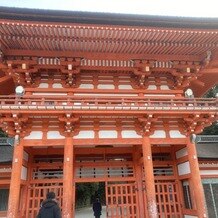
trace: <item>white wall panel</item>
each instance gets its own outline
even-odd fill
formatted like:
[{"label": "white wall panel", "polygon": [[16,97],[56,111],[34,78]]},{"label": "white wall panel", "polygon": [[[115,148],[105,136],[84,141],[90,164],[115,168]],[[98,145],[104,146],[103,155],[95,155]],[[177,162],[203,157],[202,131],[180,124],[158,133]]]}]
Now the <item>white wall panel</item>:
[{"label": "white wall panel", "polygon": [[38,87],[39,88],[48,88],[49,84],[48,86],[48,83],[40,83]]},{"label": "white wall panel", "polygon": [[185,215],[184,218],[199,218],[197,216]]},{"label": "white wall panel", "polygon": [[122,138],[142,138],[142,136],[137,134],[138,133],[134,130],[124,130],[121,132]]},{"label": "white wall panel", "polygon": [[22,165],[21,174],[21,179],[23,180],[27,180],[27,168],[23,166]]},{"label": "white wall panel", "polygon": [[23,138],[26,139],[42,139],[43,133],[42,131],[33,131],[29,133],[31,134],[30,135]]},{"label": "white wall panel", "polygon": [[170,137],[173,138],[186,138],[186,136],[182,134],[181,133],[179,130],[170,130],[169,133]]},{"label": "white wall panel", "polygon": [[218,170],[200,170],[200,175],[214,175],[218,176]]},{"label": "white wall panel", "polygon": [[166,132],[163,130],[155,130],[153,135],[150,136],[150,138],[166,138]]},{"label": "white wall panel", "polygon": [[99,89],[115,89],[115,86],[112,84],[100,84],[96,87]]},{"label": "white wall panel", "polygon": [[167,85],[161,85],[160,88],[162,90],[170,90],[169,86]]},{"label": "white wall panel", "polygon": [[120,85],[119,84],[118,89],[122,89],[126,90],[133,89],[131,85]]},{"label": "white wall panel", "polygon": [[181,175],[189,174],[191,171],[190,170],[190,166],[189,162],[185,162],[183,163],[178,165],[178,174]]},{"label": "white wall panel", "polygon": [[157,86],[155,85],[149,85],[147,89],[148,90],[156,90],[157,88]]},{"label": "white wall panel", "polygon": [[113,130],[103,130],[99,131],[99,138],[117,138],[117,131]]},{"label": "white wall panel", "polygon": [[63,88],[62,84],[60,83],[55,83],[51,86],[54,88]]},{"label": "white wall panel", "polygon": [[74,136],[75,139],[89,139],[94,138],[94,131],[80,131],[78,135]]},{"label": "white wall panel", "polygon": [[176,159],[178,159],[187,155],[188,155],[186,146],[185,148],[181,149],[176,152]]},{"label": "white wall panel", "polygon": [[64,139],[65,137],[61,135],[59,131],[48,131],[47,134],[47,139]]},{"label": "white wall panel", "polygon": [[80,84],[79,88],[88,89],[94,89],[94,85],[92,84]]}]

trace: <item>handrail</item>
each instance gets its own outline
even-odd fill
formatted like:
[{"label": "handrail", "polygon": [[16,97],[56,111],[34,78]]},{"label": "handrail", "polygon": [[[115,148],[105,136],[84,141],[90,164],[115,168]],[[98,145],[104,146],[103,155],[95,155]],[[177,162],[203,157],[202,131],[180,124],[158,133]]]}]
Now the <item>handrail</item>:
[{"label": "handrail", "polygon": [[218,99],[216,98],[184,98],[184,97],[168,99],[169,98],[162,98],[158,96],[156,97],[133,97],[123,96],[125,97],[119,96],[112,96],[108,97],[100,96],[70,96],[68,95],[54,96],[48,95],[50,96],[42,95],[43,96],[30,95],[21,97],[13,95],[0,95],[0,103],[3,101],[10,100],[19,101],[20,102],[32,100],[36,101],[49,100],[56,100],[60,101],[73,100],[103,100],[112,101],[116,100],[118,101],[122,100],[129,101],[142,101],[140,100],[147,101],[165,101],[163,102],[170,101],[170,102],[174,101],[179,102],[177,101],[192,102],[198,102],[202,101],[207,102],[218,102]]},{"label": "handrail", "polygon": [[0,96],[0,109],[5,109],[2,107],[9,106],[20,106],[18,107],[25,106],[75,106],[79,107],[85,106],[110,107],[122,107],[119,109],[138,107],[169,107],[168,109],[179,107],[179,108],[184,107],[194,107],[200,109],[203,107],[213,107],[213,109],[217,110],[218,103],[218,99],[210,98],[174,98],[170,99],[162,98],[148,98],[142,97],[138,98],[126,97],[108,97],[78,96],[25,96],[21,97],[15,96]]}]

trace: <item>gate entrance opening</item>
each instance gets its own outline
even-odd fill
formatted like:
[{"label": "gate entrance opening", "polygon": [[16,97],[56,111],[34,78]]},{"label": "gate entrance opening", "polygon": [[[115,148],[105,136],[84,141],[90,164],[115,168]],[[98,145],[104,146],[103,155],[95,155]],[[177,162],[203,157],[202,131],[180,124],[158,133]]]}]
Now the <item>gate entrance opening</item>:
[{"label": "gate entrance opening", "polygon": [[90,218],[94,218],[94,213],[92,208],[93,206],[93,204],[98,198],[102,206],[102,213],[101,218],[106,218],[106,206],[105,187],[105,183],[103,182],[88,182],[86,183],[76,183],[75,203],[75,218],[85,218],[83,217]]}]

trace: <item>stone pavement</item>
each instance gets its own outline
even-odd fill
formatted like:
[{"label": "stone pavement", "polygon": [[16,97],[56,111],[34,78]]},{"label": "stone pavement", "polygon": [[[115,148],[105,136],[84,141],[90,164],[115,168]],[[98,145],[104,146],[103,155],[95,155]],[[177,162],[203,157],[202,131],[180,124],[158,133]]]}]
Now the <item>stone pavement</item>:
[{"label": "stone pavement", "polygon": [[[92,207],[88,207],[84,208],[81,209],[77,210],[76,209],[75,218],[94,218],[93,211],[92,212]],[[101,218],[106,218],[106,206],[103,206],[102,209],[102,214]]]}]

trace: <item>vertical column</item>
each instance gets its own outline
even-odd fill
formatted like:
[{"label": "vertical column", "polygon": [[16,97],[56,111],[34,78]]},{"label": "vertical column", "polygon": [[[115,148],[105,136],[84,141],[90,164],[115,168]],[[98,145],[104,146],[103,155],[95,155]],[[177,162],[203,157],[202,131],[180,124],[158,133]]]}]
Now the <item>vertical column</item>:
[{"label": "vertical column", "polygon": [[7,218],[19,218],[18,212],[20,195],[21,177],[22,166],[23,160],[23,149],[22,140],[19,144],[15,145],[14,150],[12,168],[11,178],[9,196],[8,207]]},{"label": "vertical column", "polygon": [[144,208],[144,204],[143,191],[143,187],[142,183],[143,181],[142,170],[141,163],[139,162],[141,157],[139,149],[135,146],[135,149],[133,155],[134,165],[135,171],[136,181],[138,192],[138,203],[140,218],[145,218],[146,216]]},{"label": "vertical column", "polygon": [[198,217],[199,218],[203,218],[207,217],[206,209],[205,205],[204,194],[203,188],[201,180],[199,167],[198,162],[197,154],[195,144],[193,143],[188,139],[187,147],[189,163],[190,163],[191,177],[191,179],[193,187],[195,201]]},{"label": "vertical column", "polygon": [[144,135],[143,134],[142,144],[143,158],[145,177],[145,183],[146,193],[147,205],[147,209],[148,217],[151,218],[158,218],[156,201],[155,186],[155,182],[154,180],[153,169],[152,154],[150,140],[148,136]]},{"label": "vertical column", "polygon": [[63,175],[63,210],[62,212],[63,218],[72,218],[73,208],[72,209],[73,201],[73,165],[74,157],[73,159],[74,154],[73,141],[72,137],[66,137],[65,141],[64,152],[64,156]]}]

